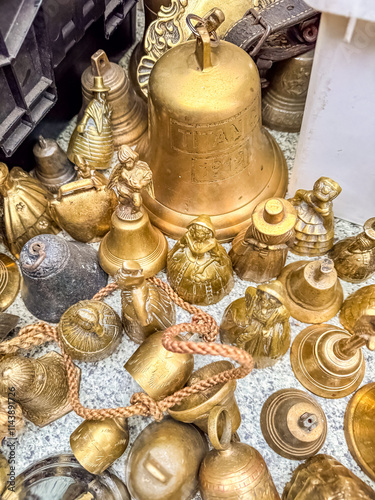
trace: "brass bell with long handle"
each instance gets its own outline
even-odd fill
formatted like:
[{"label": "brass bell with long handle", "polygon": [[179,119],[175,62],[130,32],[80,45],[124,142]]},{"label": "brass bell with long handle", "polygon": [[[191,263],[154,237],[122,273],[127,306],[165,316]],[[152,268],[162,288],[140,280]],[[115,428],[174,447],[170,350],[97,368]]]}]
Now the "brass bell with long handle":
[{"label": "brass bell with long handle", "polygon": [[224,13],[216,7],[194,26],[192,22],[198,16],[188,16],[187,21],[197,40],[186,42],[171,49],[157,61],[150,76],[149,89],[149,146],[146,159],[153,173],[155,198],[145,193],[144,202],[153,223],[171,237],[180,238],[191,221],[199,214],[208,214],[217,230],[218,241],[228,241],[248,225],[255,206],[263,200],[275,196],[284,197],[287,186],[287,170],[285,160],[276,142],[261,125],[261,94],[259,73],[254,62],[246,52],[229,42],[219,41],[215,30],[224,21]]}]

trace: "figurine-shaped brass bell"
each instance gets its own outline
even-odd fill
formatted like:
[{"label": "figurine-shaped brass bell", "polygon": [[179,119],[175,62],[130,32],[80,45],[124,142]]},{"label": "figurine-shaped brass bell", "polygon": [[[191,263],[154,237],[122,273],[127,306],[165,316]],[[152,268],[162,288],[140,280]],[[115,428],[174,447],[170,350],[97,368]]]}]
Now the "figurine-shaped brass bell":
[{"label": "figurine-shaped brass bell", "polygon": [[307,323],[322,323],[334,317],[340,309],[343,301],[343,290],[337,276],[333,261],[325,257],[324,259],[313,261],[299,261],[291,263],[284,268],[279,276],[279,279],[285,287],[286,293],[286,305],[290,312],[291,316],[299,321]]},{"label": "figurine-shaped brass bell", "polygon": [[142,205],[142,188],[144,193],[146,189],[152,192],[153,188],[151,171],[146,163],[138,160],[139,155],[127,146],[122,146],[118,152],[119,164],[114,168],[107,188],[116,188],[119,196],[119,204],[112,216],[112,224],[111,229],[101,242],[99,250],[100,264],[107,273],[113,275],[119,270],[125,260],[133,260],[138,262],[143,270],[146,278],[155,274],[165,267],[168,249],[168,245],[165,237],[160,231],[151,225],[149,218]]},{"label": "figurine-shaped brass bell", "polygon": [[264,437],[268,444],[275,452],[284,457],[293,460],[303,460],[316,454],[323,445],[327,434],[327,423],[325,415],[322,409],[315,399],[303,391],[295,389],[282,389],[271,395],[263,405],[260,419],[261,423],[261,429]]},{"label": "figurine-shaped brass bell", "polygon": [[52,199],[52,195],[44,188],[40,182],[32,177],[19,167],[15,167],[9,172],[8,168],[4,163],[0,163],[0,206],[3,210],[3,216],[0,221],[0,233],[3,239],[4,244],[15,257],[18,258],[21,250],[25,243],[38,234],[50,233],[57,234],[60,230],[52,218],[49,209],[48,203]]},{"label": "figurine-shaped brass bell", "polygon": [[294,207],[287,201],[280,198],[273,198],[262,202],[255,208],[249,228],[239,233],[233,241],[232,247],[229,253],[235,272],[241,279],[258,283],[266,282],[278,276],[285,264],[289,248],[293,242],[295,237],[294,227],[297,217]]},{"label": "figurine-shaped brass bell", "polygon": [[119,458],[124,454],[129,442],[129,432],[127,418],[108,418],[102,421],[90,420],[85,421],[70,435],[70,445],[75,457],[86,470],[93,474],[101,474]]},{"label": "figurine-shaped brass bell", "polygon": [[154,422],[149,425],[139,434],[132,447],[128,458],[127,469],[127,484],[133,500],[192,500],[198,488],[198,475],[199,467],[208,450],[207,441],[203,434],[193,425],[178,422],[168,417],[161,422]]},{"label": "figurine-shaped brass bell", "polygon": [[268,284],[259,285],[256,289],[248,286],[244,297],[239,298],[230,304],[225,311],[220,326],[220,334],[221,342],[234,345],[245,350],[253,357],[255,368],[264,368],[272,366],[283,357],[289,348],[291,339],[290,334],[289,312],[285,304],[285,290],[279,281],[276,280]]},{"label": "figurine-shaped brass bell", "polygon": [[103,302],[95,300],[85,300],[76,303],[64,312],[60,320],[58,327],[58,334],[65,351],[74,359],[89,362],[98,361],[109,357],[117,348],[121,341],[123,328],[120,317],[117,314],[109,305]]},{"label": "figurine-shaped brass bell", "polygon": [[125,332],[133,342],[140,344],[150,335],[158,331],[166,329],[175,324],[175,307],[173,302],[167,293],[159,287],[146,281],[143,271],[138,263],[134,261],[125,261],[120,269],[115,276],[116,281],[121,290],[121,299],[122,321]]},{"label": "figurine-shaped brass bell", "polygon": [[20,277],[20,273],[16,263],[12,259],[6,255],[0,252],[0,312],[4,311],[13,303],[16,298],[19,291],[21,278]]},{"label": "figurine-shaped brass bell", "polygon": [[145,392],[155,400],[160,400],[172,394],[183,387],[186,383],[193,371],[194,365],[194,358],[192,354],[183,354],[173,353],[165,349],[162,344],[162,340],[163,332],[158,332],[149,336],[133,354],[125,364],[125,368]]},{"label": "figurine-shaped brass bell", "polygon": [[194,304],[203,305],[209,305],[217,303],[230,292],[234,285],[232,266],[230,259],[224,248],[216,239],[215,229],[207,215],[201,215],[190,223],[185,234],[174,246],[168,255],[167,266],[167,273],[169,282],[178,295],[184,300]]},{"label": "figurine-shaped brass bell", "polygon": [[[259,452],[247,444],[239,442],[231,442],[231,424],[228,410],[217,406],[210,415],[208,422],[208,434],[214,449],[207,454],[202,463],[199,471],[200,489],[203,500],[218,500],[222,499],[235,500],[256,500],[260,499],[275,500],[280,499],[266,464]],[[220,440],[218,434],[218,420],[222,414],[225,420],[223,434]]]},{"label": "figurine-shaped brass bell", "polygon": [[14,387],[15,401],[19,403],[26,418],[39,427],[43,427],[60,418],[72,411],[68,394],[69,389],[67,372],[63,358],[60,354],[52,351],[37,359],[24,357],[19,355],[9,355],[0,359],[0,395],[8,398],[9,388]]},{"label": "figurine-shaped brass bell", "polygon": [[355,325],[355,334],[351,335],[346,331],[334,326],[325,324],[311,326],[301,331],[292,344],[291,353],[291,364],[295,375],[302,385],[315,394],[322,397],[333,399],[344,397],[355,391],[362,382],[365,371],[365,362],[361,347],[367,346],[370,351],[375,350],[375,317],[362,316]]},{"label": "figurine-shaped brass bell", "polygon": [[353,334],[356,323],[361,317],[366,315],[371,316],[375,316],[375,284],[363,287],[357,290],[346,298],[340,311],[339,319],[344,328],[349,332]]},{"label": "figurine-shaped brass bell", "polygon": [[[202,19],[194,15],[187,17],[188,26],[197,38],[173,47],[157,61],[150,75],[149,86],[149,147],[145,158],[154,174],[155,198],[145,193],[144,202],[150,214],[151,221],[165,233],[175,239],[181,238],[192,221],[198,214],[210,214],[219,241],[228,241],[248,226],[255,206],[265,199],[284,196],[287,188],[287,171],[285,159],[277,143],[261,125],[261,89],[259,73],[255,63],[245,51],[231,43],[219,40],[216,31],[225,20],[224,12],[215,7]],[[194,27],[192,19],[199,21]]]}]

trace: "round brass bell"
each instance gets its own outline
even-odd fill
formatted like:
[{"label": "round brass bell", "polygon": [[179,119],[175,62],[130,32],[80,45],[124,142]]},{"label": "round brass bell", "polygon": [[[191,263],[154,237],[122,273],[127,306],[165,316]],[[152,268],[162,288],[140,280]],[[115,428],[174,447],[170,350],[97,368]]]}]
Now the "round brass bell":
[{"label": "round brass bell", "polygon": [[16,263],[10,258],[6,255],[1,253],[0,256],[0,312],[4,311],[13,303],[16,298],[20,288],[20,283],[21,279],[19,270]]},{"label": "round brass bell", "polygon": [[276,392],[269,397],[263,406],[260,419],[262,432],[264,437],[268,444],[275,452],[284,457],[293,460],[302,460],[316,454],[323,445],[327,434],[327,423],[325,415],[322,409],[315,399],[303,391],[295,389],[283,389]]},{"label": "round brass bell", "polygon": [[367,315],[371,316],[375,316],[375,284],[362,287],[347,297],[342,306],[339,317],[341,323],[348,332],[353,333],[356,322],[363,316]]},{"label": "round brass bell", "polygon": [[344,426],[345,435],[348,447],[353,457],[364,472],[375,482],[375,432],[374,419],[375,397],[375,382],[366,385],[357,391],[348,404],[345,415]]},{"label": "round brass bell", "polygon": [[334,317],[340,309],[343,301],[343,290],[341,284],[338,279],[333,263],[330,259],[326,258],[321,260],[311,261],[299,261],[291,263],[284,268],[278,278],[283,284],[286,290],[286,304],[292,317],[304,323],[322,323]]}]

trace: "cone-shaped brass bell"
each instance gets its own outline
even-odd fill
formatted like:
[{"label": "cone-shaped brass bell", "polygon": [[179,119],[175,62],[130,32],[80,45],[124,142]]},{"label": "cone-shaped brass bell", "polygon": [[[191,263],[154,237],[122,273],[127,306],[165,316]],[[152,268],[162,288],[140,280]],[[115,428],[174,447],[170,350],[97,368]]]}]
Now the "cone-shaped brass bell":
[{"label": "cone-shaped brass bell", "polygon": [[168,351],[163,347],[162,342],[163,332],[158,332],[149,336],[134,353],[126,363],[125,368],[147,394],[156,400],[160,400],[172,394],[184,386],[192,373],[194,366],[194,359],[192,354],[178,354]]},{"label": "cone-shaped brass bell", "polygon": [[36,164],[35,168],[31,173],[34,177],[40,181],[46,189],[53,193],[57,193],[60,187],[65,184],[72,182],[76,177],[76,172],[73,165],[68,159],[66,154],[61,148],[55,140],[39,136],[38,142],[33,146],[33,152]]},{"label": "cone-shaped brass bell", "polygon": [[327,433],[327,423],[325,415],[322,409],[315,399],[303,391],[296,389],[283,389],[271,395],[267,400],[263,406],[260,419],[262,432],[264,437],[268,444],[275,452],[284,457],[293,460],[303,460],[317,453],[324,443]]},{"label": "cone-shaped brass bell", "polygon": [[[9,257],[5,254],[0,253],[0,312],[4,311],[13,303],[16,298],[19,291],[21,278],[19,270],[16,263]],[[1,332],[0,335],[1,338]]]},{"label": "cone-shaped brass bell", "polygon": [[262,101],[262,112],[263,124],[272,129],[288,132],[299,132],[301,128],[313,61],[314,51],[310,51],[306,53],[286,60],[278,63],[271,70],[271,75],[266,76],[271,82],[264,93]]},{"label": "cone-shaped brass bell", "polygon": [[339,317],[341,323],[346,330],[351,333],[354,333],[354,328],[356,323],[362,316],[366,315],[375,317],[375,284],[362,287],[347,297],[342,306]]},{"label": "cone-shaped brass bell", "polygon": [[127,448],[129,441],[129,433],[127,419],[123,418],[109,418],[102,421],[90,420],[85,421],[70,435],[70,445],[75,457],[86,470],[93,474],[100,474],[110,467],[114,461],[121,457]]},{"label": "cone-shaped brass bell", "polygon": [[146,157],[154,176],[155,198],[145,194],[144,202],[153,223],[168,235],[176,239],[181,237],[192,220],[199,214],[209,214],[216,229],[218,241],[228,241],[248,226],[254,207],[263,200],[275,196],[284,197],[287,185],[287,171],[284,156],[275,141],[261,125],[261,95],[259,74],[256,65],[248,54],[237,46],[225,41],[217,42],[215,30],[223,22],[224,16],[220,9],[213,9],[204,21],[193,27],[189,17],[189,23],[197,41],[189,41],[172,48],[157,61],[150,75],[149,90],[149,146]]},{"label": "cone-shaped brass bell", "polygon": [[128,487],[133,500],[192,500],[198,488],[198,475],[199,467],[208,450],[208,444],[203,434],[192,425],[178,422],[169,418],[160,422],[155,422],[146,427],[139,435],[132,446],[128,459],[127,468]]},{"label": "cone-shaped brass bell", "polygon": [[125,144],[132,146],[138,143],[144,134],[147,133],[147,107],[145,103],[134,91],[124,69],[119,65],[109,61],[106,54],[103,50],[99,50],[91,56],[91,65],[83,73],[81,78],[83,102],[81,111],[79,116],[83,116],[84,110],[93,97],[92,89],[95,76],[103,76],[104,85],[110,88],[107,99],[113,110],[112,117],[112,123],[113,139],[115,148]]},{"label": "cone-shaped brass bell", "polygon": [[324,322],[335,316],[340,309],[343,301],[343,290],[332,261],[328,257],[321,260],[311,261],[298,261],[290,264],[284,268],[278,278],[283,284],[286,290],[286,304],[292,317],[302,322],[315,324]]}]

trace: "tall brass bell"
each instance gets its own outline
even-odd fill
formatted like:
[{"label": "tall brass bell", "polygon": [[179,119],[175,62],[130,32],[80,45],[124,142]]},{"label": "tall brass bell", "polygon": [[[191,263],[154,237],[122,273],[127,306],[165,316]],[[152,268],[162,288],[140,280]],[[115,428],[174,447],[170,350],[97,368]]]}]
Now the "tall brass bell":
[{"label": "tall brass bell", "polygon": [[192,219],[201,214],[208,214],[217,231],[218,241],[228,241],[248,226],[254,207],[263,200],[275,196],[284,197],[287,186],[287,172],[285,159],[278,145],[261,124],[261,95],[259,74],[256,65],[247,53],[233,44],[223,41],[218,42],[215,30],[225,21],[223,12],[216,8],[194,27],[188,15],[189,24],[196,37],[196,41],[189,41],[172,48],[157,61],[150,75],[149,90],[149,147],[145,159],[149,164],[154,176],[155,198],[145,193],[144,203],[150,214],[151,221],[165,233],[176,239],[181,238]]}]

